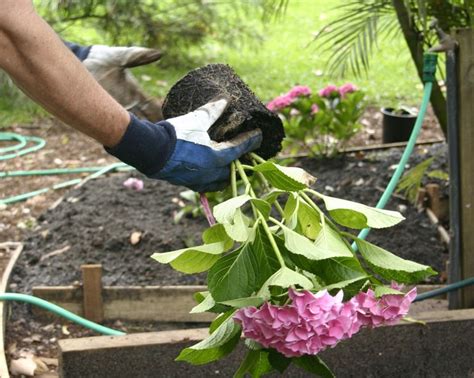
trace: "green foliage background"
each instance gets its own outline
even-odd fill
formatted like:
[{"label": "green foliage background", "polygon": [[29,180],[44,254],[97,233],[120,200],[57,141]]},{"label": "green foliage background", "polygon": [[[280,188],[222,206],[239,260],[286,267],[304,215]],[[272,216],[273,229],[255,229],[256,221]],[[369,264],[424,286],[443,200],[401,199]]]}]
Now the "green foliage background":
[{"label": "green foliage background", "polygon": [[[230,64],[262,100],[266,101],[286,91],[295,84],[310,85],[315,91],[329,83],[340,84],[346,81],[352,81],[366,91],[370,103],[377,105],[417,104],[421,96],[420,84],[402,36],[396,34],[384,40],[374,54],[368,75],[358,79],[351,74],[343,79],[328,76],[326,64],[329,52],[323,53],[312,41],[316,32],[341,11],[335,7],[342,4],[343,0],[291,0],[286,11],[281,17],[268,19],[266,23],[262,23],[263,16],[272,2],[268,0],[205,2],[197,0],[165,1],[150,0],[133,2],[115,0],[120,6],[115,11],[114,17],[121,26],[117,28],[110,26],[108,32],[98,32],[101,20],[79,20],[72,24],[56,21],[62,12],[50,5],[58,1],[44,0],[35,0],[40,13],[52,22],[52,26],[64,38],[84,44],[144,44],[165,50],[166,55],[160,63],[133,70],[149,94],[161,97],[165,95],[173,83],[192,68],[211,62],[224,62]],[[0,75],[0,125],[7,125],[13,122],[25,122],[44,112],[39,112],[37,107],[26,101],[5,82],[5,78]],[[146,26],[140,26],[140,12],[134,9],[136,3],[143,3],[148,11],[167,14],[167,20],[175,20],[178,29],[171,28],[166,32],[153,30],[154,34],[145,34]],[[191,36],[176,30],[190,30],[189,18],[185,14],[197,15],[194,5],[188,8],[176,5],[183,2],[210,4],[193,24],[204,33]],[[112,0],[86,0],[90,3],[110,3]],[[72,4],[80,2],[69,0]],[[165,6],[172,7],[164,11]]]}]

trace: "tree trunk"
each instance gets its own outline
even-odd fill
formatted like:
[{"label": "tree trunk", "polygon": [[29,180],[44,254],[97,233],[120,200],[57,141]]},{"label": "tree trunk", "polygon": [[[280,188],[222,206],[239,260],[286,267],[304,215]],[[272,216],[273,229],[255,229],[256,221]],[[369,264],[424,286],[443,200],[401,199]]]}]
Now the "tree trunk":
[{"label": "tree trunk", "polygon": [[[393,5],[395,9],[400,26],[410,51],[411,55],[416,67],[420,80],[422,80],[423,74],[423,44],[420,37],[416,31],[411,27],[410,22],[409,14],[403,0],[393,0]],[[433,84],[433,88],[431,96],[431,103],[435,114],[439,122],[444,135],[447,136],[447,109],[446,100],[436,80]]]}]

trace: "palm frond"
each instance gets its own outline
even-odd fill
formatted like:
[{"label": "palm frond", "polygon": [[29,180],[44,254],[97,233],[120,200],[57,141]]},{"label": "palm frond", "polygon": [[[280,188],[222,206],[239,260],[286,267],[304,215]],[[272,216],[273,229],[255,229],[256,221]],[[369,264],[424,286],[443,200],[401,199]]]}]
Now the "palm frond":
[{"label": "palm frond", "polygon": [[371,1],[353,1],[335,8],[343,13],[342,15],[327,25],[318,33],[313,42],[322,49],[322,53],[330,53],[328,61],[328,69],[331,74],[338,76],[343,76],[350,70],[355,76],[360,76],[368,71],[371,56],[378,43],[379,39],[394,35],[398,28],[397,20],[394,14],[390,0],[373,0]]}]

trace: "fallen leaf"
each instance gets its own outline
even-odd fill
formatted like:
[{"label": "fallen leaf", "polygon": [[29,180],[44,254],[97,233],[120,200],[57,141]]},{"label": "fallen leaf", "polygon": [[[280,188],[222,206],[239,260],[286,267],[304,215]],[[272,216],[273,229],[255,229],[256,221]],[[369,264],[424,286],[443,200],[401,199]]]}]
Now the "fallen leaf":
[{"label": "fallen leaf", "polygon": [[142,232],[136,231],[134,233],[133,231],[131,235],[130,236],[130,242],[133,246],[134,245],[138,244],[141,240],[142,236]]}]

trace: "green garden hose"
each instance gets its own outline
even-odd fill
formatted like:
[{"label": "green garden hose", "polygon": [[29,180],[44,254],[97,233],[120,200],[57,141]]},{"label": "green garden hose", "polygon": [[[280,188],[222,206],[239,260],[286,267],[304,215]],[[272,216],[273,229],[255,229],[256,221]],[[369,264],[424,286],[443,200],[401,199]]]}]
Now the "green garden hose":
[{"label": "green garden hose", "polygon": [[[378,202],[375,208],[384,209],[387,203],[394,191],[405,169],[405,167],[412,152],[421,129],[426,112],[430,99],[432,88],[432,83],[436,80],[435,76],[437,60],[437,55],[432,53],[428,53],[424,55],[424,64],[423,73],[424,89],[422,101],[415,125],[410,136],[409,140],[398,165],[385,190]],[[366,228],[359,233],[358,238],[365,239],[368,235],[370,231],[370,228]],[[354,241],[352,246],[353,250],[357,252],[357,247]]]},{"label": "green garden hose", "polygon": [[[0,132],[0,141],[4,142],[7,141],[19,142],[11,146],[5,147],[0,147],[0,161],[10,159],[30,153],[38,150],[44,147],[46,143],[44,139],[37,137],[27,136],[23,136],[19,134],[7,132]],[[26,147],[29,142],[33,142],[35,144],[30,147]]]},{"label": "green garden hose", "polygon": [[0,301],[18,301],[32,304],[39,307],[56,314],[78,324],[105,335],[118,336],[125,335],[124,332],[115,330],[90,321],[81,317],[45,300],[30,295],[14,293],[5,293],[0,295]]}]

